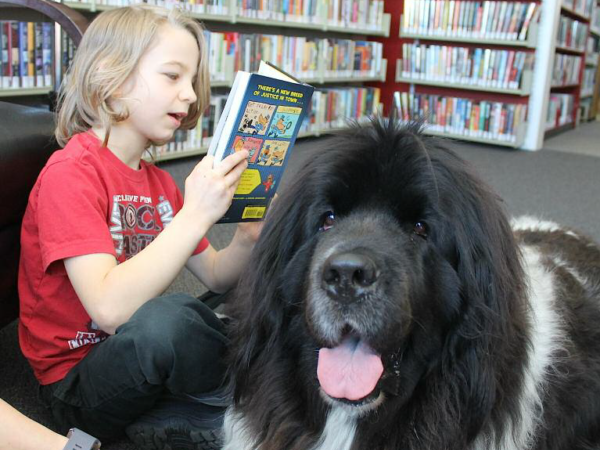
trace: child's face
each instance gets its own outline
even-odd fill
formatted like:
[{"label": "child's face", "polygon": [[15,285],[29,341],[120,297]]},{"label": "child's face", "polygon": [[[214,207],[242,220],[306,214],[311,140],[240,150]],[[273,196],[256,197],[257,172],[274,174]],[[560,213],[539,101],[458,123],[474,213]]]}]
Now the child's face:
[{"label": "child's face", "polygon": [[186,30],[166,24],[158,31],[155,43],[146,52],[140,60],[137,70],[124,83],[121,90],[122,101],[128,107],[130,114],[127,120],[120,122],[117,126],[126,128],[131,139],[156,142],[168,141],[181,124],[181,120],[187,115],[190,105],[196,101],[197,97],[193,87],[197,72],[199,57],[198,45],[193,35]]}]

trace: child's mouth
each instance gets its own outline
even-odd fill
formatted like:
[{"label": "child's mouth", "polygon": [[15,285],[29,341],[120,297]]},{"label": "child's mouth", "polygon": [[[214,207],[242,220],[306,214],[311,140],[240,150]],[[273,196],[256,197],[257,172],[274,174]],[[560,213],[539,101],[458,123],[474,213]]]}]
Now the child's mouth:
[{"label": "child's mouth", "polygon": [[174,120],[178,127],[181,125],[181,121],[185,118],[187,114],[185,113],[168,113],[168,117],[169,116]]}]

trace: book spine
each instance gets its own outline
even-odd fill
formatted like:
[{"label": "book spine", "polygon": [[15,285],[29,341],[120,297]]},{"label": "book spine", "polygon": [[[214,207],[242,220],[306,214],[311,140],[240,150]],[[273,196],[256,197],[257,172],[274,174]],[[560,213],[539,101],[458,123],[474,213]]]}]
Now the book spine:
[{"label": "book spine", "polygon": [[20,62],[19,39],[19,23],[15,21],[9,22],[11,27],[10,32],[10,36],[12,47],[11,59],[12,63],[12,76],[11,87],[13,88],[22,87],[20,77]]},{"label": "book spine", "polygon": [[12,74],[11,73],[12,68],[11,65],[11,56],[10,25],[8,21],[0,20],[0,58],[1,62],[0,67],[0,87],[5,89],[10,87]]},{"label": "book spine", "polygon": [[42,74],[45,86],[52,87],[53,73],[53,37],[54,25],[47,22],[42,22],[42,65],[43,63]]}]

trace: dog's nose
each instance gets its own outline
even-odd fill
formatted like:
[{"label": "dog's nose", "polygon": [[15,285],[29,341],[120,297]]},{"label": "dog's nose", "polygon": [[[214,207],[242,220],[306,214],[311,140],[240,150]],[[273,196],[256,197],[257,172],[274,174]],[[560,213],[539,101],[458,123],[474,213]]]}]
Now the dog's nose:
[{"label": "dog's nose", "polygon": [[374,261],[369,257],[363,254],[349,252],[330,256],[325,263],[322,275],[322,284],[323,288],[333,300],[343,303],[352,303],[374,289],[378,275],[377,267]]}]

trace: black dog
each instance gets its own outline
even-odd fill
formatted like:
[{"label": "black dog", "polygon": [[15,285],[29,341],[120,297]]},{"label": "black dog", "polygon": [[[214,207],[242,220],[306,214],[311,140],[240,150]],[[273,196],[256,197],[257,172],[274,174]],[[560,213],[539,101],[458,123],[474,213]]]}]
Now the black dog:
[{"label": "black dog", "polygon": [[376,450],[555,449],[568,450],[600,448],[600,248],[583,236],[550,223],[525,218],[510,225],[495,194],[471,172],[462,160],[435,140],[421,134],[418,125],[402,127],[394,121],[376,120],[368,126],[357,126],[324,142],[274,206],[254,254],[251,268],[239,292],[232,334],[231,360],[236,398],[226,417],[225,450]]}]

